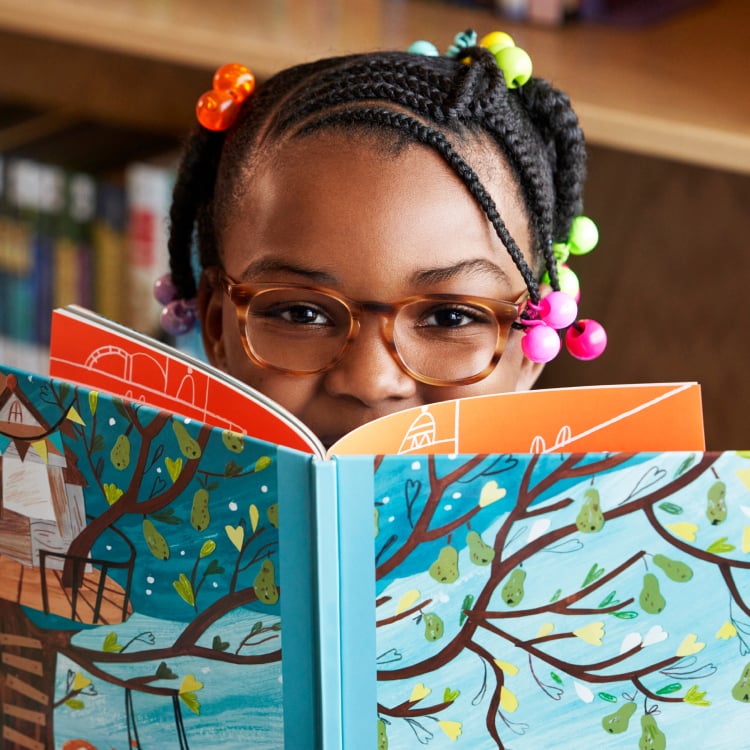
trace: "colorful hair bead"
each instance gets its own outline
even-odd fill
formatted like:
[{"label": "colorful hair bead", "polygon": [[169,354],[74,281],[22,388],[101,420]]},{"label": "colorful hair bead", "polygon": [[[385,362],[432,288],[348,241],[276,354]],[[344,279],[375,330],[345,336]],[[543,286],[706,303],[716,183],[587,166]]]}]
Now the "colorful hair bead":
[{"label": "colorful hair bead", "polygon": [[588,319],[583,319],[571,326],[566,333],[566,346],[571,355],[577,359],[586,360],[594,359],[601,355],[607,346],[607,337],[605,329],[596,321]]},{"label": "colorful hair bead", "polygon": [[426,56],[439,56],[439,49],[432,43],[425,40],[417,40],[410,45],[407,51],[413,54],[418,54]]},{"label": "colorful hair bead", "polygon": [[191,330],[197,324],[197,300],[193,299],[187,300],[177,298],[177,290],[169,273],[158,278],[154,284],[153,291],[155,299],[164,306],[160,315],[160,322],[164,331],[173,336],[183,335]]},{"label": "colorful hair bead", "polygon": [[541,321],[529,321],[521,343],[523,353],[529,360],[539,363],[545,363],[555,359],[561,348],[560,336],[556,330]]},{"label": "colorful hair bead", "polygon": [[236,63],[229,63],[220,67],[213,76],[213,89],[202,94],[196,105],[196,115],[200,124],[208,130],[218,132],[228,129],[235,121],[241,105],[253,91],[255,87],[255,79],[253,74],[246,66]]}]

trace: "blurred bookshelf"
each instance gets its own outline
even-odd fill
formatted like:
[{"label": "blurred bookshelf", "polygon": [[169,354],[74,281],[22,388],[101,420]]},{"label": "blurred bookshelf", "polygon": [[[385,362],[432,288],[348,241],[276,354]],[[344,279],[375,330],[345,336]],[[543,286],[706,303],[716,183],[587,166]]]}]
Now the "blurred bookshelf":
[{"label": "blurred bookshelf", "polygon": [[[602,360],[584,364],[563,356],[545,369],[542,386],[665,380],[698,380],[703,386],[708,447],[748,447],[750,399],[743,388],[750,352],[735,343],[745,339],[750,317],[744,280],[750,277],[750,256],[745,247],[750,225],[750,97],[746,95],[750,55],[747,39],[750,5],[745,0],[599,1],[588,6],[648,11],[649,18],[577,18],[569,13],[561,24],[498,13],[496,2],[442,2],[438,0],[334,0],[239,3],[221,0],[34,0],[0,0],[0,152],[5,166],[18,158],[91,177],[96,184],[124,184],[128,164],[157,165],[169,169],[184,134],[194,125],[194,104],[217,66],[230,60],[249,64],[261,81],[282,67],[326,55],[373,49],[404,49],[415,39],[428,39],[445,50],[457,32],[473,27],[481,34],[498,28],[508,31],[531,55],[536,71],[570,94],[586,132],[591,156],[585,210],[600,224],[601,248],[576,266],[583,283],[582,311],[607,323],[611,345]],[[21,347],[19,357],[31,364],[37,344],[31,344],[31,355]],[[10,346],[0,338],[0,361],[7,361]],[[131,293],[122,285],[109,295],[128,298]]]}]

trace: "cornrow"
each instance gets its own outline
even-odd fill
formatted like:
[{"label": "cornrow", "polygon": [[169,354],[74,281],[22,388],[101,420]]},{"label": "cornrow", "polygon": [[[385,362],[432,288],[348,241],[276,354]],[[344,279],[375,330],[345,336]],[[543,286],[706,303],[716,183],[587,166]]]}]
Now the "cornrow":
[{"label": "cornrow", "polygon": [[486,215],[526,281],[532,301],[538,301],[539,289],[535,271],[529,266],[474,169],[457,150],[450,137],[485,139],[500,151],[518,180],[532,235],[532,257],[542,260],[554,288],[559,287],[552,242],[564,241],[581,206],[586,157],[583,135],[567,97],[542,79],[533,78],[519,89],[509,90],[492,54],[482,47],[470,47],[460,53],[461,60],[396,52],[382,52],[331,58],[290,68],[267,80],[245,103],[235,124],[226,134],[198,130],[188,141],[174,187],[169,246],[171,275],[179,295],[191,298],[196,290],[191,264],[193,238],[196,234],[201,267],[220,264],[218,238],[242,179],[252,171],[247,164],[260,155],[264,146],[326,128],[386,130],[434,149],[462,181]]}]

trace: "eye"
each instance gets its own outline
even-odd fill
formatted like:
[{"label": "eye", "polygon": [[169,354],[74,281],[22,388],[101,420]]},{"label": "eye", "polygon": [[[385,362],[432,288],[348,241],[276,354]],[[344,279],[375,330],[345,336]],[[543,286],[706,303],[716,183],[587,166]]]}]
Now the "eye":
[{"label": "eye", "polygon": [[334,325],[332,318],[325,310],[315,305],[304,302],[286,303],[278,303],[262,311],[263,317],[272,318],[276,318],[291,324],[300,325],[304,325],[327,326]]},{"label": "eye", "polygon": [[491,322],[491,317],[488,312],[480,308],[469,305],[451,303],[432,307],[422,313],[418,325],[425,327],[455,328],[468,326],[474,324],[481,324]]}]

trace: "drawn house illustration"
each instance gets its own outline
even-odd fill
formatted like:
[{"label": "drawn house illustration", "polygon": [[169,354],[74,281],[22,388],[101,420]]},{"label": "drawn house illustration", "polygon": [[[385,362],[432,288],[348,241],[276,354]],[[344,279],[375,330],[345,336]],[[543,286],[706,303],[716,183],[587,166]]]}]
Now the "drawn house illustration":
[{"label": "drawn house illustration", "polygon": [[[84,480],[74,465],[69,466],[62,443],[24,393],[15,375],[4,376],[0,373],[0,474],[0,553],[28,567],[38,567],[40,549],[63,554],[85,525],[85,514],[82,485]],[[51,567],[62,567],[62,558],[50,557],[46,564]]]},{"label": "drawn house illustration", "polygon": [[416,417],[410,426],[402,442],[398,452],[400,454],[404,454],[433,445],[436,441],[436,429],[435,420],[433,416],[429,411],[425,409]]}]

